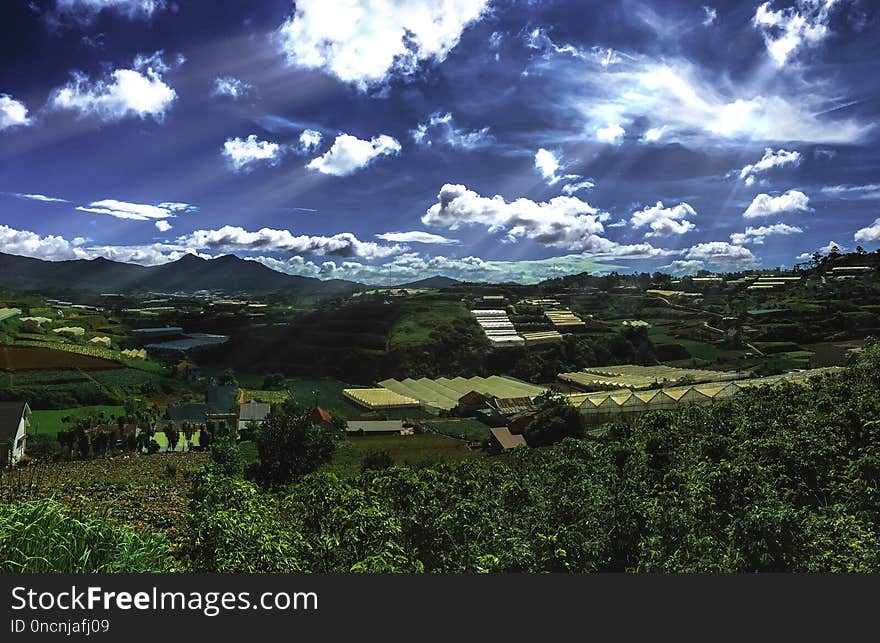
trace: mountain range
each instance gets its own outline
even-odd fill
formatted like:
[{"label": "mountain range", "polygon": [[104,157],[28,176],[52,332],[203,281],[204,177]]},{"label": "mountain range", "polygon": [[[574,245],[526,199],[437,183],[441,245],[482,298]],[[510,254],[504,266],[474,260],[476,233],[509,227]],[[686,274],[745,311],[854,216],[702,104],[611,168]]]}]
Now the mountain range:
[{"label": "mountain range", "polygon": [[51,293],[68,292],[108,293],[157,292],[193,292],[204,290],[258,294],[281,292],[298,295],[316,294],[329,295],[350,293],[366,288],[363,284],[342,280],[322,280],[315,278],[285,274],[271,269],[258,262],[245,260],[233,255],[227,255],[209,260],[193,255],[187,255],[177,261],[155,266],[147,266],[118,262],[103,258],[51,262],[27,257],[0,253],[0,286],[14,290]]}]

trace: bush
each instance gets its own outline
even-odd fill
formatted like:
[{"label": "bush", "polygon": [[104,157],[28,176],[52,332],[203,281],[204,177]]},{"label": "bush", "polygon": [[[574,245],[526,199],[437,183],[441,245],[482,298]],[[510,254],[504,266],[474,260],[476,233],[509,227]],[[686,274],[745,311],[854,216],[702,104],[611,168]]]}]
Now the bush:
[{"label": "bush", "polygon": [[386,450],[382,451],[375,451],[366,453],[362,459],[360,468],[361,472],[372,470],[382,470],[390,468],[395,464],[392,455]]},{"label": "bush", "polygon": [[317,470],[321,465],[330,462],[336,449],[336,443],[340,436],[338,429],[330,429],[324,426],[313,424],[308,410],[299,407],[290,401],[275,408],[256,433],[255,440],[260,462],[256,470],[256,480],[265,488],[284,486],[292,482],[298,477]]}]

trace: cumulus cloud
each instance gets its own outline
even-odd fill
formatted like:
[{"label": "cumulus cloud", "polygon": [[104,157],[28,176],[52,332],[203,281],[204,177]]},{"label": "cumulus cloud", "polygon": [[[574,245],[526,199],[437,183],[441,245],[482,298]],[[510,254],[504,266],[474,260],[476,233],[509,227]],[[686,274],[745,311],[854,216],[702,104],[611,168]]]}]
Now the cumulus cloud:
[{"label": "cumulus cloud", "polygon": [[831,34],[829,24],[833,8],[846,3],[839,0],[797,0],[793,6],[777,10],[772,9],[774,2],[765,2],[758,7],[752,21],[753,25],[761,32],[768,54],[777,66],[784,67],[789,59],[795,56],[799,50],[805,47],[816,47]]},{"label": "cumulus cloud", "polygon": [[110,199],[91,202],[88,206],[79,206],[75,209],[79,211],[107,215],[120,219],[142,221],[171,218],[176,216],[180,213],[186,213],[198,211],[197,207],[186,203],[166,202],[155,205],[134,203]]},{"label": "cumulus cloud", "polygon": [[431,114],[427,121],[418,125],[410,134],[415,142],[420,145],[431,146],[436,142],[454,148],[468,150],[486,147],[492,144],[495,140],[488,127],[470,131],[457,127],[452,114],[436,112]]},{"label": "cumulus cloud", "polygon": [[652,143],[660,141],[667,130],[669,126],[663,125],[662,126],[650,128],[646,130],[640,139],[641,142],[646,143]]},{"label": "cumulus cloud", "polygon": [[705,262],[698,260],[676,260],[660,268],[663,269],[674,275],[693,275],[705,269]]},{"label": "cumulus cloud", "polygon": [[303,154],[311,153],[317,151],[320,147],[324,137],[320,131],[310,129],[306,129],[300,134],[298,151]]},{"label": "cumulus cloud", "polygon": [[283,53],[290,64],[309,69],[321,70],[363,90],[384,83],[392,76],[411,76],[426,61],[442,62],[457,44],[464,30],[488,11],[490,0],[348,0],[331,4],[325,0],[298,0],[294,14],[279,27],[276,35]]},{"label": "cumulus cloud", "polygon": [[235,100],[245,97],[254,90],[253,85],[240,80],[234,77],[227,76],[215,78],[211,94],[213,97],[227,97]]},{"label": "cumulus cloud", "polygon": [[322,173],[337,176],[345,176],[350,175],[372,163],[376,159],[383,156],[400,154],[401,146],[397,140],[384,134],[374,137],[369,142],[348,134],[342,134],[337,136],[332,146],[325,154],[312,160],[306,167]]},{"label": "cumulus cloud", "polygon": [[31,120],[28,116],[28,109],[23,103],[6,94],[0,94],[0,131],[20,126],[26,126],[31,124]]},{"label": "cumulus cloud", "polygon": [[378,234],[374,236],[385,241],[401,243],[415,243],[444,245],[451,245],[460,243],[457,239],[452,239],[438,235],[422,231],[410,231],[406,232],[393,232]]},{"label": "cumulus cloud", "polygon": [[88,254],[76,244],[60,236],[51,235],[43,236],[31,231],[14,229],[6,225],[0,225],[0,252],[54,261],[84,258],[88,258]]},{"label": "cumulus cloud", "polygon": [[15,193],[12,195],[22,199],[31,200],[49,203],[68,203],[69,201],[65,199],[56,197],[52,197],[41,194]]},{"label": "cumulus cloud", "polygon": [[250,171],[254,165],[263,162],[275,167],[280,161],[282,153],[282,146],[276,143],[258,139],[256,135],[252,134],[245,139],[232,138],[225,141],[221,153],[227,160],[231,168],[237,172]]},{"label": "cumulus cloud", "polygon": [[172,225],[165,220],[159,220],[155,222],[155,227],[161,232],[166,232],[172,229]]},{"label": "cumulus cloud", "polygon": [[685,259],[701,261],[715,265],[721,268],[734,270],[751,267],[757,265],[757,259],[748,248],[721,241],[712,241],[694,245],[685,252]]},{"label": "cumulus cloud", "polygon": [[602,255],[625,256],[656,256],[666,253],[647,244],[623,245],[599,236],[604,230],[602,222],[610,216],[576,197],[562,196],[539,203],[523,198],[508,203],[502,196],[484,197],[462,185],[446,184],[440,190],[437,203],[430,207],[421,220],[423,224],[455,230],[463,226],[481,225],[491,233],[504,232],[509,242],[525,238],[550,246]]},{"label": "cumulus cloud", "polygon": [[265,228],[255,231],[248,231],[241,227],[228,225],[216,230],[197,230],[188,235],[178,238],[177,243],[190,247],[210,250],[288,252],[299,254],[330,255],[345,257],[357,257],[370,259],[387,257],[402,252],[404,248],[398,245],[387,246],[371,242],[362,241],[350,233],[342,233],[331,236],[321,236],[295,235],[288,230]]},{"label": "cumulus cloud", "polygon": [[799,227],[780,223],[775,225],[755,227],[749,226],[743,233],[734,233],[730,235],[731,243],[735,245],[745,245],[750,243],[758,245],[762,245],[767,236],[776,235],[788,235],[801,233],[804,231]]},{"label": "cumulus cloud", "polygon": [[111,12],[130,19],[149,19],[156,12],[166,8],[167,4],[165,0],[56,0],[56,14],[63,17],[67,17],[85,23],[91,23],[97,15],[103,11]]},{"label": "cumulus cloud", "polygon": [[624,128],[619,123],[613,123],[596,129],[596,139],[602,142],[614,145],[620,145],[623,141],[625,134]]},{"label": "cumulus cloud", "polygon": [[857,230],[853,237],[856,242],[875,242],[880,241],[880,217],[874,221],[872,225]]},{"label": "cumulus cloud", "polygon": [[795,190],[789,190],[783,194],[775,197],[768,194],[760,194],[756,196],[743,214],[744,218],[753,218],[771,216],[785,213],[810,211],[809,198],[802,192]]},{"label": "cumulus cloud", "polygon": [[836,198],[848,200],[851,199],[863,199],[867,200],[880,199],[880,184],[868,184],[864,185],[840,185],[826,186],[821,189],[823,193]]},{"label": "cumulus cloud", "polygon": [[[849,248],[832,240],[830,241],[824,246],[817,248],[814,252],[817,252],[823,255],[829,255],[832,251],[837,252],[847,252]],[[808,260],[812,258],[812,252],[805,252],[795,257],[800,260]]]},{"label": "cumulus cloud", "polygon": [[116,121],[132,116],[143,119],[150,117],[161,123],[177,97],[176,91],[164,82],[163,75],[171,68],[162,61],[161,55],[155,54],[148,57],[137,56],[132,69],[115,69],[104,78],[93,81],[79,71],[71,72],[72,80],[65,85],[53,91],[49,103],[56,109],[76,111],[81,115],[95,115],[106,121]]},{"label": "cumulus cloud", "polygon": [[746,185],[752,185],[756,179],[756,175],[767,171],[773,168],[783,167],[788,165],[799,166],[803,156],[798,151],[788,151],[781,149],[774,152],[772,148],[766,148],[763,156],[760,160],[753,164],[748,164],[742,168],[739,175],[740,179],[745,181]]},{"label": "cumulus cloud", "polygon": [[698,215],[691,205],[684,202],[668,208],[659,200],[654,206],[649,206],[642,210],[634,213],[631,219],[631,223],[636,229],[648,226],[650,230],[645,237],[659,237],[684,234],[697,227],[686,218]]},{"label": "cumulus cloud", "polygon": [[475,256],[456,258],[440,256],[428,257],[414,253],[405,253],[380,264],[371,264],[354,261],[337,262],[333,261],[315,262],[296,256],[285,259],[261,256],[251,259],[281,272],[324,279],[346,279],[378,285],[393,285],[441,275],[465,281],[486,282],[514,282],[532,284],[549,278],[585,272],[604,273],[621,266],[609,265],[585,254],[575,254],[539,260],[501,261],[486,260]]}]

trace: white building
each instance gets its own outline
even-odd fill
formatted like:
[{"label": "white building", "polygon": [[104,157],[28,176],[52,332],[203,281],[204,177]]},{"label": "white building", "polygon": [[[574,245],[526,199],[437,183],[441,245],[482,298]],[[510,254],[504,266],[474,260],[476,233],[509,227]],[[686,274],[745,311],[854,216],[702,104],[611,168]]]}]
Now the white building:
[{"label": "white building", "polygon": [[28,420],[31,410],[26,402],[0,402],[0,463],[4,466],[17,463],[25,454],[27,438]]}]

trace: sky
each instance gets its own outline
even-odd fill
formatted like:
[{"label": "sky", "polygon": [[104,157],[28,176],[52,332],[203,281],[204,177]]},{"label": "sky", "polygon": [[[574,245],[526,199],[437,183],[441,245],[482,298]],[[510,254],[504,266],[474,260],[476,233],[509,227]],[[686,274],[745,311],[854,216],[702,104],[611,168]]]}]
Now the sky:
[{"label": "sky", "polygon": [[5,0],[0,17],[0,251],[50,260],[102,257],[152,266],[191,253],[209,257],[232,253],[290,274],[390,285],[440,274],[465,280],[529,282],[586,271],[664,271],[676,274],[790,266],[820,249],[880,248],[880,3],[869,0],[726,1],[389,0]]}]

